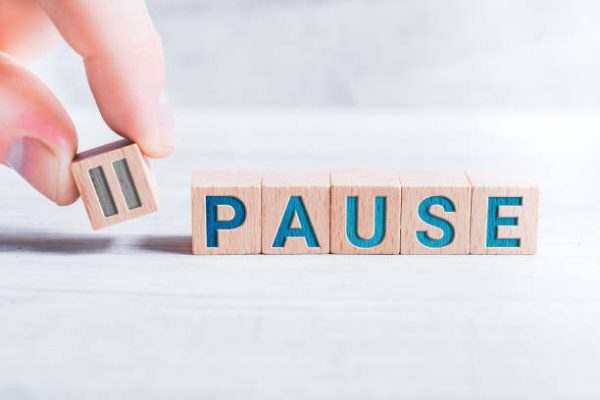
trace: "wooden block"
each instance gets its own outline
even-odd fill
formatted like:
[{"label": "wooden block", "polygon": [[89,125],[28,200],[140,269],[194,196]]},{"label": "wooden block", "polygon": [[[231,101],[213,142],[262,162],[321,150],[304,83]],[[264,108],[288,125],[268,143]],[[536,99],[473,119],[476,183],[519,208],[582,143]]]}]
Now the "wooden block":
[{"label": "wooden block", "polygon": [[192,228],[193,254],[258,254],[261,250],[261,178],[260,173],[252,172],[194,172],[192,180]]},{"label": "wooden block", "polygon": [[471,185],[464,173],[406,173],[399,175],[402,189],[401,254],[468,254],[469,250],[470,211],[471,197]]},{"label": "wooden block", "polygon": [[477,173],[467,173],[473,187],[471,223],[471,237],[470,254],[535,254],[537,247],[537,234],[539,207],[539,188],[523,177],[496,176],[491,174]]},{"label": "wooden block", "polygon": [[320,254],[329,252],[330,181],[329,174],[325,172],[303,173],[279,173],[273,172],[263,174],[262,187],[262,252],[266,254]]},{"label": "wooden block", "polygon": [[385,172],[357,172],[345,171],[331,173],[331,213],[330,234],[331,252],[335,254],[400,254],[400,225],[401,191],[399,178],[397,173]]},{"label": "wooden block", "polygon": [[80,193],[93,229],[98,229],[147,214],[158,211],[158,199],[154,183],[145,160],[137,145],[127,140],[121,140],[110,144],[78,154],[74,160],[71,168],[74,179]]}]

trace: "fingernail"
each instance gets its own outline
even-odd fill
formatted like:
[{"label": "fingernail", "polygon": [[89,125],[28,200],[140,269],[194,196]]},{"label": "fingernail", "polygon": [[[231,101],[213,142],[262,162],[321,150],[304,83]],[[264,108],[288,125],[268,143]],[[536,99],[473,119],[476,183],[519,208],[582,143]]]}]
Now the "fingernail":
[{"label": "fingernail", "polygon": [[23,137],[11,145],[5,157],[5,163],[17,172],[35,188],[44,195],[53,201],[57,203],[58,186],[60,179],[60,170],[59,172],[60,160],[59,155],[48,146],[41,141],[37,139],[29,137]]},{"label": "fingernail", "polygon": [[163,146],[171,151],[175,148],[175,121],[172,109],[169,103],[167,94],[164,90],[159,97],[158,114],[158,120],[160,140]]}]

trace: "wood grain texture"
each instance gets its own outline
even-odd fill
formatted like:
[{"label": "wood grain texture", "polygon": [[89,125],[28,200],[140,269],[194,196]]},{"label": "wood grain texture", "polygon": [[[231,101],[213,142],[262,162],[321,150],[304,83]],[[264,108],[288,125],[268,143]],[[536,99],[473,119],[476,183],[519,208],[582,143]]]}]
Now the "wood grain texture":
[{"label": "wood grain texture", "polygon": [[[402,188],[401,254],[469,254],[469,244],[471,189],[470,184],[465,174],[460,172],[418,173],[400,173],[400,180]],[[429,224],[419,217],[418,210],[420,203],[433,196],[442,196],[450,200],[455,208],[455,212],[446,212],[438,205],[431,206],[429,210],[431,214],[447,221],[452,225],[454,232],[454,240],[442,247],[427,247],[417,237],[418,230],[424,232],[433,239],[440,239],[443,233],[440,229]]]},{"label": "wood grain texture", "polygon": [[[192,180],[192,239],[193,253],[206,255],[223,254],[257,254],[261,252],[261,174],[257,172],[213,171],[215,172],[194,172]],[[243,202],[246,210],[246,218],[242,225],[234,229],[226,230],[220,230],[218,234],[218,247],[208,247],[206,241],[207,237],[206,224],[206,196],[233,196]],[[232,208],[223,206],[218,208],[219,220],[229,220],[233,217],[229,213]]]},{"label": "wood grain texture", "polygon": [[[93,229],[99,229],[157,211],[159,206],[156,188],[147,164],[138,146],[127,140],[121,140],[78,154],[72,164],[71,170]],[[103,212],[98,195],[95,190],[89,172],[90,170],[101,166],[117,210],[116,214],[106,217]],[[126,160],[141,205],[130,209],[116,173],[113,161]]]},{"label": "wood grain texture", "polygon": [[[340,171],[331,173],[331,206],[330,239],[331,253],[338,254],[400,254],[400,222],[401,192],[398,174],[393,172],[363,171]],[[347,233],[347,200],[348,196],[358,197],[357,217],[357,233],[360,238],[371,238],[374,234],[375,197],[384,197],[386,201],[385,222],[385,235],[380,243],[372,247],[364,248],[358,247],[350,242]]]},{"label": "wood grain texture", "polygon": [[[470,254],[535,254],[537,250],[539,207],[539,189],[536,185],[532,184],[530,179],[522,176],[491,173],[468,172],[467,175],[473,187],[471,221],[471,235]],[[488,205],[490,197],[516,197],[522,199],[522,206],[501,206],[498,210],[498,217],[517,217],[517,226],[498,226],[497,231],[497,238],[515,238],[520,242],[518,247],[498,247],[488,246],[487,240],[488,218]]]},{"label": "wood grain texture", "polygon": [[[262,253],[267,254],[318,254],[329,253],[330,183],[329,172],[267,172],[263,174],[262,187]],[[283,247],[274,247],[273,242],[282,220],[286,207],[292,196],[301,196],[318,242],[318,247],[309,247],[305,238],[301,237],[288,237]],[[292,227],[297,228],[298,221],[294,220]]]}]

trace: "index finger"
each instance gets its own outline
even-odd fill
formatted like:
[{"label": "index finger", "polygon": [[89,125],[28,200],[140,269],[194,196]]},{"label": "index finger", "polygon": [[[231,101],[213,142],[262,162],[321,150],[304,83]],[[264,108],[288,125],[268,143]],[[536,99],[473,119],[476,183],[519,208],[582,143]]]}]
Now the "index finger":
[{"label": "index finger", "polygon": [[40,0],[40,3],[69,45],[83,57],[88,81],[99,109],[105,121],[115,132],[138,143],[145,154],[152,157],[160,157],[168,154],[174,149],[174,138],[173,121],[170,109],[163,94],[165,79],[164,55],[161,40],[152,22],[145,4],[143,0],[105,0],[101,1],[87,0]]}]

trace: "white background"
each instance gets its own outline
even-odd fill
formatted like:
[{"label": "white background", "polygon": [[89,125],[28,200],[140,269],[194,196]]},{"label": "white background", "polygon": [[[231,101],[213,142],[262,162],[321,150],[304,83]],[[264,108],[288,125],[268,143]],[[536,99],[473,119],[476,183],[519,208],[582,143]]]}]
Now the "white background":
[{"label": "white background", "polygon": [[[600,79],[600,27],[597,22],[600,4],[590,0],[511,0],[501,1],[479,0],[207,0],[150,0],[149,7],[166,46],[171,101],[179,105],[213,107],[348,106],[371,107],[478,107],[529,108],[551,107],[598,108]],[[91,99],[77,58],[64,47],[35,67],[69,104],[91,104]]]}]

